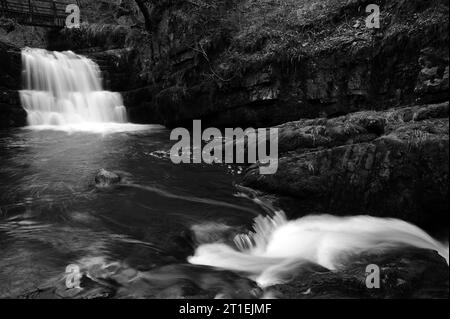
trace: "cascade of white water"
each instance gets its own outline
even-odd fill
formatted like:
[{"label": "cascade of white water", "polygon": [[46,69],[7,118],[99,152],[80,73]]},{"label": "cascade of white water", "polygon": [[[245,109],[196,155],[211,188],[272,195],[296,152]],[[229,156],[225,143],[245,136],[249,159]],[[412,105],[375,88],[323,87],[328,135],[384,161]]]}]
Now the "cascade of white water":
[{"label": "cascade of white water", "polygon": [[20,93],[21,102],[28,115],[28,124],[33,126],[40,125],[54,125],[59,126],[63,125],[93,123],[123,123],[127,122],[126,112],[121,95],[118,93],[106,91],[102,89],[100,69],[97,64],[88,58],[76,54],[70,51],[62,52],[53,52],[41,49],[34,49],[26,48],[22,50],[23,78],[24,89]]},{"label": "cascade of white water", "polygon": [[364,216],[339,217],[328,215],[315,215],[307,216],[294,220],[288,220],[282,211],[277,211],[270,217],[256,217],[252,232],[235,236],[235,247],[222,242],[202,244],[197,248],[194,255],[188,258],[189,263],[210,266],[247,273],[262,286],[268,286],[280,282],[281,275],[293,271],[298,270],[299,262],[311,262],[332,270],[337,270],[346,266],[345,257],[375,250],[381,251],[406,246],[435,250],[448,261],[449,255],[448,246],[437,241],[419,228],[402,220]]}]

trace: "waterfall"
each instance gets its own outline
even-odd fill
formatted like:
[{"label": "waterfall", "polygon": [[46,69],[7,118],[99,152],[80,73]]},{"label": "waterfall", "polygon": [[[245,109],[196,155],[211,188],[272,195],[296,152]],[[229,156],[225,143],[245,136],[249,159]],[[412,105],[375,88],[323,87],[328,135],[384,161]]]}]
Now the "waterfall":
[{"label": "waterfall", "polygon": [[127,123],[126,111],[120,94],[103,90],[100,70],[97,64],[88,58],[78,55],[70,51],[62,52],[53,52],[41,49],[24,48],[22,52],[23,75],[23,85],[24,89],[20,91],[21,102],[28,115],[28,124],[32,126],[56,126],[105,123]]}]

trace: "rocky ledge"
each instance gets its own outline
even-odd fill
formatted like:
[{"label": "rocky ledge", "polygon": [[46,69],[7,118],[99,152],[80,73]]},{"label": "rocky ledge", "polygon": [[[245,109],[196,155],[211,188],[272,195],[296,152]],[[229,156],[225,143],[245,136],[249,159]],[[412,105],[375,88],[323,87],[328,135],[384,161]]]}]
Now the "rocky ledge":
[{"label": "rocky ledge", "polygon": [[279,162],[278,171],[273,175],[259,175],[258,163],[247,170],[243,180],[244,185],[270,193],[298,198],[301,213],[317,212],[341,215],[368,214],[377,216],[401,218],[419,225],[428,230],[437,230],[441,227],[448,227],[449,127],[448,111],[450,103],[446,103],[396,108],[385,111],[363,111],[335,118],[306,119],[287,123],[279,126]]}]

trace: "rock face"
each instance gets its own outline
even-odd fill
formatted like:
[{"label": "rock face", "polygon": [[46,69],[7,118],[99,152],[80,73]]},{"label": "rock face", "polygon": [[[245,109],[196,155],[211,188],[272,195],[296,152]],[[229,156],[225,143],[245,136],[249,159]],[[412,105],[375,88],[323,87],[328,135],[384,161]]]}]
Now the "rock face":
[{"label": "rock face", "polygon": [[[123,93],[133,121],[158,123],[170,126],[189,126],[190,120],[201,118],[206,125],[222,127],[271,126],[302,118],[333,117],[365,109],[385,109],[401,105],[438,103],[448,100],[448,0],[416,0],[410,1],[384,0],[379,2],[381,9],[381,28],[375,29],[367,28],[365,6],[371,3],[364,0],[346,1],[326,0],[316,3],[295,0],[257,2],[248,0],[181,1],[160,1],[151,8],[150,12],[159,12],[149,33],[138,28],[141,24],[129,0],[110,15],[115,24],[101,26],[91,25],[78,30],[67,30],[52,41],[56,49],[70,49],[91,54],[102,66],[109,89]],[[136,25],[118,24],[118,20],[137,20]]]},{"label": "rock face", "polygon": [[[270,289],[271,294],[277,297],[299,299],[336,298],[391,298],[395,299],[404,298],[422,298],[426,299],[443,298],[447,299],[449,295],[449,279],[448,266],[443,258],[433,251],[409,248],[382,254],[372,253],[366,253],[355,261],[350,268],[337,272],[332,272],[312,266],[297,273],[296,277],[290,282],[282,285],[278,285]],[[366,269],[367,265],[378,265],[380,272],[380,288],[366,288]]]},{"label": "rock face", "polygon": [[21,88],[21,54],[19,49],[0,40],[0,128],[7,127],[22,126],[26,124],[26,113],[21,106],[18,90]]},{"label": "rock face", "polygon": [[[162,20],[152,40],[157,53],[148,51],[149,63],[156,65],[148,74],[159,87],[154,90],[151,107],[167,126],[182,125],[197,117],[213,126],[267,126],[306,117],[335,116],[367,108],[380,109],[413,102],[417,100],[431,102],[447,100],[448,68],[448,35],[444,26],[448,25],[448,17],[439,14],[429,15],[430,8],[436,8],[438,12],[448,12],[448,4],[442,1],[382,1],[382,29],[369,29],[365,27],[365,1],[322,1],[311,6],[310,2],[289,1],[260,4],[243,0],[224,4],[220,1],[213,1],[209,6],[165,8],[166,18]],[[203,19],[201,28],[208,32],[189,32],[201,26],[181,20],[176,14],[183,10]],[[222,17],[214,21],[215,15],[212,10]],[[239,12],[233,9],[239,5]]]},{"label": "rock face", "polygon": [[95,177],[95,185],[98,187],[102,188],[109,187],[120,182],[121,181],[121,177],[117,174],[113,172],[108,171],[104,169],[100,169],[97,173]]},{"label": "rock face", "polygon": [[22,88],[22,77],[21,48],[28,47],[45,48],[47,45],[47,37],[50,32],[47,28],[30,26],[19,25],[12,19],[0,17],[0,129],[10,127],[21,127],[27,124],[26,119],[27,115],[21,104],[18,91]]},{"label": "rock face", "polygon": [[222,127],[271,126],[301,118],[332,117],[365,109],[383,109],[414,103],[438,103],[448,100],[448,0],[380,1],[382,26],[378,29],[367,28],[365,6],[370,2],[363,0],[347,1],[325,0],[318,3],[297,0],[256,2],[249,0],[177,1],[162,0],[150,7],[150,12],[156,15],[151,31],[144,31],[142,19],[133,0],[125,0],[117,3],[82,1],[87,15],[86,20],[99,23],[85,25],[80,29],[65,30],[58,34],[50,32],[48,36],[49,49],[61,50],[70,49],[90,56],[101,65],[108,89],[122,92],[132,121],[164,124],[168,126],[189,126],[190,120],[201,118],[206,125]]},{"label": "rock face", "polygon": [[26,47],[26,46],[31,47],[42,48],[46,46],[47,36],[49,29],[44,27],[29,26],[23,25],[18,24],[14,19],[6,18],[0,15],[0,42],[6,42],[11,44],[19,48]]},{"label": "rock face", "polygon": [[398,108],[380,112],[365,111],[330,119],[323,118],[291,122],[279,126],[279,162],[278,171],[273,175],[260,175],[257,164],[248,169],[244,178],[245,185],[269,192],[292,196],[301,200],[306,210],[337,214],[356,214],[367,213],[379,216],[401,218],[427,228],[440,227],[447,227],[448,209],[449,137],[448,103]]},{"label": "rock face", "polygon": [[[315,5],[297,0],[256,4],[253,0],[199,2],[197,6],[186,4],[171,5],[166,1],[162,1],[163,17],[152,34],[151,41],[141,41],[134,67],[145,81],[148,101],[140,106],[150,108],[155,119],[169,126],[183,125],[199,117],[207,124],[222,127],[251,126],[268,126],[307,117],[334,116],[364,109],[383,109],[411,103],[434,103],[448,100],[448,1],[381,1],[381,29],[370,29],[365,26],[367,1],[323,1]],[[183,15],[197,18],[184,19]]]},{"label": "rock face", "polygon": [[[380,1],[381,13],[381,27],[375,30],[365,26],[367,0],[346,1],[326,0],[319,3],[293,0],[258,3],[251,0],[213,1],[158,1],[149,11],[158,13],[151,31],[143,31],[142,19],[133,0],[126,0],[116,3],[83,1],[85,21],[98,23],[85,25],[80,29],[65,30],[61,33],[49,32],[43,36],[41,30],[31,30],[40,36],[40,40],[18,39],[12,34],[21,27],[3,23],[4,33],[20,45],[42,46],[57,50],[73,50],[90,56],[99,63],[104,72],[106,88],[122,92],[132,121],[143,123],[158,123],[170,126],[189,126],[190,120],[201,118],[206,125],[223,127],[270,126],[301,118],[332,117],[365,109],[383,109],[414,103],[438,103],[448,100],[448,0]],[[15,114],[2,122],[19,126],[21,116]]]}]

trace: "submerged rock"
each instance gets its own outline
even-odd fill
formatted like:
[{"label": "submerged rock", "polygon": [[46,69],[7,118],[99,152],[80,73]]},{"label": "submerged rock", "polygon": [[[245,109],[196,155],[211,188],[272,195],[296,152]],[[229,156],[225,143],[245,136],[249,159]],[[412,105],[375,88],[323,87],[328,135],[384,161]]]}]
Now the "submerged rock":
[{"label": "submerged rock", "polygon": [[97,173],[95,177],[95,185],[98,187],[109,187],[120,182],[122,180],[121,179],[120,175],[110,171],[108,171],[102,168]]}]

